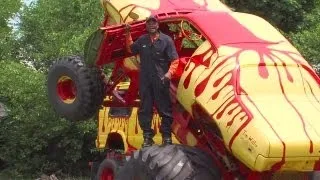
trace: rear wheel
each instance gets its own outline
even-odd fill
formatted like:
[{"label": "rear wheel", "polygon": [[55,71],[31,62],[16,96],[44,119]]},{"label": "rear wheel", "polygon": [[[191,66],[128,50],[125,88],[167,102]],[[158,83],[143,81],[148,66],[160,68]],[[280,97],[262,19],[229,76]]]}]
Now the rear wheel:
[{"label": "rear wheel", "polygon": [[102,163],[100,164],[97,175],[97,180],[113,180],[115,179],[115,175],[118,173],[120,166],[119,162],[115,160],[111,159],[104,159]]},{"label": "rear wheel", "polygon": [[173,180],[191,179],[198,180],[221,179],[218,169],[214,165],[212,161],[210,156],[198,149],[191,147],[181,145],[177,145],[159,146],[155,145],[155,146],[144,148],[135,152],[130,159],[120,171],[117,175],[117,179],[125,180],[129,180],[133,179],[138,180],[147,180],[152,179],[159,180],[166,179],[164,180],[175,179]]},{"label": "rear wheel", "polygon": [[87,67],[79,56],[71,56],[63,58],[56,62],[50,67],[48,75],[48,91],[49,101],[57,113],[62,116],[70,120],[77,121],[82,120],[86,120],[92,117],[98,110],[103,101],[104,96],[104,92],[103,77],[101,73],[101,70],[95,67]]},{"label": "rear wheel", "polygon": [[312,180],[319,180],[320,178],[320,171],[315,171],[311,173],[310,172],[309,179]]}]

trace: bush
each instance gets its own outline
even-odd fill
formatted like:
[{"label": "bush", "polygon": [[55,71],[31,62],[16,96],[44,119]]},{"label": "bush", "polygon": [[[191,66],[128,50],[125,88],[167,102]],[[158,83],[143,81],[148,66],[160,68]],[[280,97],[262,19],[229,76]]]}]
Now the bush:
[{"label": "bush", "polygon": [[44,173],[50,174],[59,171],[70,174],[78,175],[87,169],[87,165],[91,155],[90,151],[94,146],[94,140],[96,125],[94,121],[82,122],[75,124],[58,117],[52,110],[47,101],[45,81],[45,75],[31,69],[21,64],[9,61],[0,61],[0,101],[9,109],[8,116],[4,119],[0,120],[0,166],[1,170],[9,171],[12,177],[19,177],[21,174],[35,176]]},{"label": "bush", "polygon": [[291,38],[295,45],[306,59],[311,63],[314,64],[319,64],[320,62],[320,50],[319,52],[320,44],[320,24],[318,24],[309,29],[301,31],[297,33],[292,33],[290,34]]}]

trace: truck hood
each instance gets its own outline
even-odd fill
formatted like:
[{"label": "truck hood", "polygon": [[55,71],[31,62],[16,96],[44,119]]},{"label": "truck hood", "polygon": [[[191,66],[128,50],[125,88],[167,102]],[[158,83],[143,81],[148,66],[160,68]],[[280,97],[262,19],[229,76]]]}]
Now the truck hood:
[{"label": "truck hood", "polygon": [[286,167],[290,170],[295,167],[291,161],[308,164],[307,170],[320,158],[320,88],[320,79],[298,52],[287,43],[267,44],[244,44],[232,47],[222,46],[218,49],[219,55],[211,68],[194,68],[194,73],[201,72],[194,86],[183,92],[193,92],[197,103],[212,117],[212,122],[218,125],[227,148],[239,159],[249,167],[258,171],[274,169],[278,170]]}]

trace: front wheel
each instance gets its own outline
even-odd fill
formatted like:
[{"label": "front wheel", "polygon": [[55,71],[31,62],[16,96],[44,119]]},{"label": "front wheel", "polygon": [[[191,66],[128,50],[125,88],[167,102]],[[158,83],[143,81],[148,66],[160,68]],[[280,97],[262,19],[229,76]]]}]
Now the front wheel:
[{"label": "front wheel", "polygon": [[51,66],[49,70],[47,84],[49,100],[50,103],[58,114],[68,119],[68,120],[77,121],[86,120],[92,117],[99,109],[103,101],[104,95],[104,87],[103,80],[102,71],[96,67],[89,67],[84,64],[82,59],[78,56],[69,56],[62,59],[56,62]]},{"label": "front wheel", "polygon": [[133,180],[131,179],[140,180],[180,180],[184,179],[201,180],[206,180],[221,179],[218,168],[214,164],[211,157],[204,152],[196,148],[180,145],[175,145],[159,146],[155,145],[153,146],[136,151],[125,165],[119,172],[117,175],[117,179],[122,180]]},{"label": "front wheel", "polygon": [[118,161],[111,159],[104,159],[100,165],[98,171],[97,176],[97,180],[113,180],[115,179],[115,175],[118,173],[119,169],[120,166]]}]

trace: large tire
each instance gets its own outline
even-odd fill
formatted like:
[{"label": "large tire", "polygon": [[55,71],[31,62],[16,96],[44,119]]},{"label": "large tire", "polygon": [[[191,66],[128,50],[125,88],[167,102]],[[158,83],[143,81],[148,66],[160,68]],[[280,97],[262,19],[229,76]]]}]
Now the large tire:
[{"label": "large tire", "polygon": [[320,178],[320,171],[313,171],[315,172],[311,172],[309,175],[309,179],[312,180],[319,180]]},{"label": "large tire", "polygon": [[122,180],[167,180],[173,179],[174,180],[183,180],[187,179],[198,180],[206,180],[221,179],[220,173],[217,168],[214,164],[211,157],[202,151],[198,149],[191,147],[180,145],[169,145],[164,147],[155,145],[135,152],[130,159],[120,171],[117,175],[117,179]]},{"label": "large tire", "polygon": [[90,118],[97,112],[103,101],[104,93],[103,76],[101,76],[101,72],[98,68],[94,67],[87,67],[79,56],[71,56],[69,57],[65,57],[56,62],[51,66],[49,70],[47,83],[49,101],[57,113],[62,116],[69,120],[76,121],[86,120]]},{"label": "large tire", "polygon": [[115,179],[115,175],[118,173],[120,166],[120,162],[117,161],[112,159],[104,159],[100,165],[99,166],[99,167],[97,175],[97,180],[113,180]]}]

